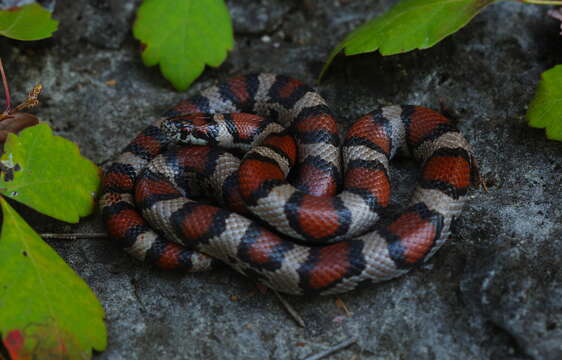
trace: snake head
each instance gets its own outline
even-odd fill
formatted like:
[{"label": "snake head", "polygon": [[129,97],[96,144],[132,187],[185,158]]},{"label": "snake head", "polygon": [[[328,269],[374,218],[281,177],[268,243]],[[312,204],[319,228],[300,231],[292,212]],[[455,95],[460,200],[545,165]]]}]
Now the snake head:
[{"label": "snake head", "polygon": [[184,114],[171,117],[165,119],[161,122],[160,127],[165,134],[172,139],[180,143],[196,145],[205,145],[212,144],[215,140],[218,131],[214,117],[218,115],[216,115],[205,113],[192,113],[188,114]]}]

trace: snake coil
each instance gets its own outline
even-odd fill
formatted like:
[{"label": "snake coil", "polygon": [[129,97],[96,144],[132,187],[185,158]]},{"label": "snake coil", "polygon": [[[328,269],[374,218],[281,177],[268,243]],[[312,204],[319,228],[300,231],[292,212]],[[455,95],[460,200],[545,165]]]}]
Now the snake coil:
[{"label": "snake coil", "polygon": [[[134,258],[166,268],[181,268],[190,271],[209,270],[218,260],[278,291],[293,294],[332,294],[348,291],[367,281],[378,282],[397,277],[432,256],[449,237],[451,220],[460,214],[469,188],[477,177],[477,165],[468,143],[448,119],[431,110],[416,106],[385,106],[363,116],[350,127],[341,146],[335,119],[323,98],[314,90],[297,80],[281,75],[262,73],[233,78],[180,103],[135,138],[109,167],[104,176],[100,206],[108,233]],[[422,174],[408,206],[396,216],[380,218],[381,211],[388,205],[390,197],[389,161],[400,148],[406,149],[420,164]],[[224,148],[246,153],[240,158]]]}]

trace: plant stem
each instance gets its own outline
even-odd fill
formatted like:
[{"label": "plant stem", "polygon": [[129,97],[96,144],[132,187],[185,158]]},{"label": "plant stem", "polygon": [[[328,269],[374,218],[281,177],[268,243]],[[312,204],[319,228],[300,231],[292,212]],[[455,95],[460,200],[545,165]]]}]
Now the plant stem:
[{"label": "plant stem", "polygon": [[9,88],[7,79],[3,66],[2,60],[0,58],[0,71],[5,92],[6,106],[4,113],[10,114],[9,113],[11,109],[11,101]]},{"label": "plant stem", "polygon": [[324,358],[330,355],[351,345],[357,342],[357,338],[351,338],[338,344],[319,353],[315,355],[307,357],[305,360],[319,360]]},{"label": "plant stem", "polygon": [[558,0],[518,0],[521,2],[530,4],[547,5],[562,5],[562,1]]}]

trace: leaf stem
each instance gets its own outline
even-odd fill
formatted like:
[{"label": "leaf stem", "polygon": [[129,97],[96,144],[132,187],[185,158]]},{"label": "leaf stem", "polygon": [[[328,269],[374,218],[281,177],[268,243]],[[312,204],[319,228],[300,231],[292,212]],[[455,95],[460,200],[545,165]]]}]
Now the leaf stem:
[{"label": "leaf stem", "polygon": [[9,114],[11,109],[11,103],[10,92],[6,75],[4,70],[3,65],[1,58],[0,59],[0,71],[2,79],[3,85],[5,91],[6,107],[4,112],[5,114]]},{"label": "leaf stem", "polygon": [[562,1],[558,0],[518,0],[523,3],[542,5],[562,5]]}]

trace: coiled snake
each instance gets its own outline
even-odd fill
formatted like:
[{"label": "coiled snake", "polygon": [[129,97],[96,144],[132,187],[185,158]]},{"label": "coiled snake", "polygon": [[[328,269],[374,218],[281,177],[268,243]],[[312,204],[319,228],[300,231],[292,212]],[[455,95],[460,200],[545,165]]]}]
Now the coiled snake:
[{"label": "coiled snake", "polygon": [[[335,119],[324,100],[315,90],[292,78],[274,74],[260,73],[233,78],[180,103],[135,138],[109,167],[104,176],[101,209],[108,232],[127,252],[140,260],[156,264],[164,268],[183,268],[190,271],[209,270],[217,260],[279,291],[292,294],[330,294],[348,291],[367,281],[377,282],[397,277],[432,256],[449,237],[451,220],[460,214],[468,189],[477,177],[477,165],[468,143],[448,119],[430,109],[414,106],[389,106],[380,108],[362,117],[351,126],[341,147]],[[389,160],[403,146],[421,165],[420,179],[407,208],[395,216],[378,218],[390,200]],[[224,148],[246,153],[241,159]]]}]

